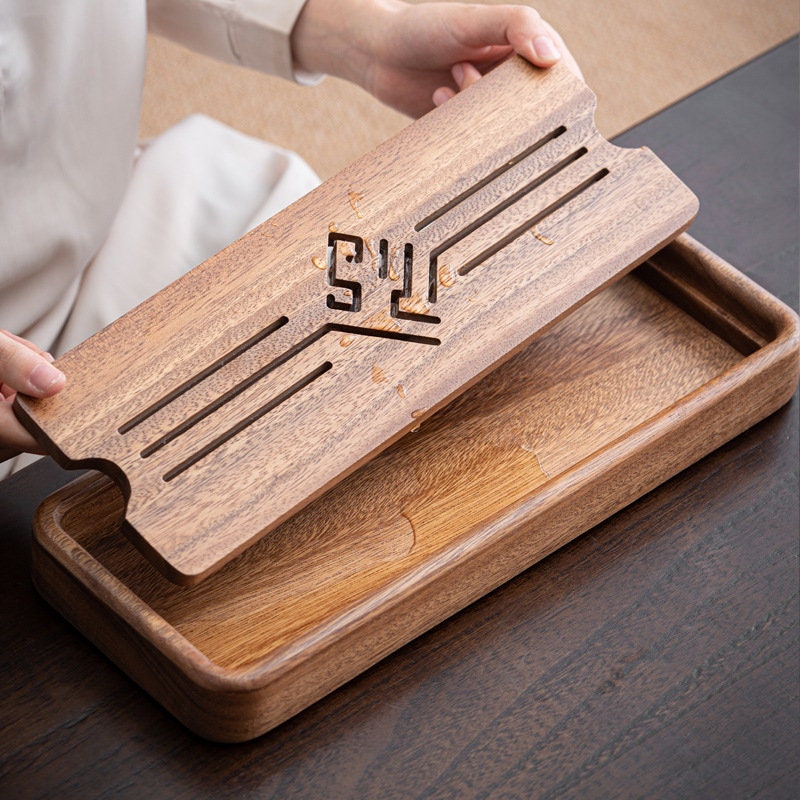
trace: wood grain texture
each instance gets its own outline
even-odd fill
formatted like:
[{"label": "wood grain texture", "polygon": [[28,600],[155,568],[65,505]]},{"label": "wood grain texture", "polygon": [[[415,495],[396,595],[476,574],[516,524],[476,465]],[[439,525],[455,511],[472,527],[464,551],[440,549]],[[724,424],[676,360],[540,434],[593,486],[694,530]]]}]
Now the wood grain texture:
[{"label": "wood grain texture", "polygon": [[120,540],[118,529],[125,505],[107,478],[91,474],[47,500],[37,516],[34,576],[39,592],[188,727],[213,740],[240,741],[263,733],[562,545],[787,402],[797,382],[800,346],[797,315],[686,236],[654,257],[636,273],[604,291],[439,414],[201,584],[190,589],[170,584],[131,546]]},{"label": "wood grain texture", "polygon": [[[0,485],[0,797],[88,800],[153,797],[175,800],[269,798],[277,800],[384,800],[523,797],[535,800],[646,797],[670,798],[743,797],[795,800],[800,773],[800,699],[798,601],[799,394],[788,405],[508,582],[261,738],[235,746],[211,744],[188,731],[40,598],[31,584],[31,520],[42,499],[75,477],[46,458]],[[796,310],[798,295],[798,51],[796,39],[628,132],[619,143],[633,148],[646,143],[698,194],[701,206],[692,234]]]},{"label": "wood grain texture", "polygon": [[593,93],[563,68],[540,72],[519,59],[511,61],[284,211],[58,361],[69,382],[58,396],[40,401],[18,398],[17,413],[62,464],[95,466],[116,478],[126,497],[125,528],[132,539],[171,581],[196,584],[435,412],[572,309],[646,258],[691,223],[697,199],[650,151],[614,148],[595,131]]}]

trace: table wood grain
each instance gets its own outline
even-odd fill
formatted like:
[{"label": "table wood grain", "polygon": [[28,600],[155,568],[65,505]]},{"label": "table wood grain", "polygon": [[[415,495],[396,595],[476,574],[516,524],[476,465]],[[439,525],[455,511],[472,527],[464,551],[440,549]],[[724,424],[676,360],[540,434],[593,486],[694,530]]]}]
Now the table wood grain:
[{"label": "table wood grain", "polygon": [[[263,797],[267,798],[554,797],[794,797],[800,781],[798,645],[798,396],[790,405],[507,584],[264,737],[240,746],[213,745],[191,735],[37,598],[30,581],[30,530],[33,511],[43,497],[70,477],[45,461],[0,485],[0,797]],[[797,43],[794,39],[622,135],[617,144],[651,147],[701,198],[693,235],[794,308],[798,295]]]}]

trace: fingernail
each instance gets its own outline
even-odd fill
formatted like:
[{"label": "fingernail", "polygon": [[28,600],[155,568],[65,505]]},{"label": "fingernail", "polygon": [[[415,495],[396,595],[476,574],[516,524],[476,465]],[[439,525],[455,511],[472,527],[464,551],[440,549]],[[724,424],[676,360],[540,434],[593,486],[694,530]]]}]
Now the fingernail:
[{"label": "fingernail", "polygon": [[462,64],[458,63],[453,66],[452,70],[452,74],[457,85],[461,87],[464,81],[464,68]]},{"label": "fingernail", "polygon": [[558,60],[560,57],[560,53],[551,38],[547,36],[538,36],[533,41],[534,49],[538,57],[543,60],[548,61]]},{"label": "fingernail", "polygon": [[450,87],[439,87],[434,93],[432,98],[435,106],[439,106],[451,99],[456,94]]},{"label": "fingernail", "polygon": [[54,367],[47,363],[40,363],[31,372],[29,378],[29,382],[33,389],[38,393],[45,393],[60,381],[64,379],[64,374]]}]

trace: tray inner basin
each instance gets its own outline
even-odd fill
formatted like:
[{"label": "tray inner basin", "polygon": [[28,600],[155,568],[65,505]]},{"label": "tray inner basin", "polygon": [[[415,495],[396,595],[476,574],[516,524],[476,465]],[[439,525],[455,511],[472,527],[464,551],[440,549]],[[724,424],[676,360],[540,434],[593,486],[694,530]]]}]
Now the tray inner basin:
[{"label": "tray inner basin", "polygon": [[103,476],[88,477],[79,503],[67,509],[60,523],[65,533],[204,656],[226,671],[245,671],[291,643],[454,546],[464,534],[546,488],[549,482],[694,392],[742,360],[745,355],[634,273],[602,292],[432,418],[196,587],[180,587],[167,580],[119,533],[124,501],[112,483]]}]

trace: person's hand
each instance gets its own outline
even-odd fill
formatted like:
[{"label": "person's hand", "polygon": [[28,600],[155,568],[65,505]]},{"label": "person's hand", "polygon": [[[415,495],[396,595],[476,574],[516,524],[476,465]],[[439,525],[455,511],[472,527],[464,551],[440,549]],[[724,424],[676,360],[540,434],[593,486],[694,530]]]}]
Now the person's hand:
[{"label": "person's hand", "polygon": [[483,73],[515,52],[539,67],[549,67],[561,60],[580,76],[580,69],[559,35],[534,9],[524,5],[480,5],[460,3],[423,3],[415,5],[395,0],[307,0],[292,32],[292,48],[296,66],[305,71],[330,74],[347,79],[363,87],[384,103],[414,117],[420,116],[476,81]]},{"label": "person's hand", "polygon": [[12,409],[13,399],[18,391],[31,396],[40,398],[54,395],[62,389],[66,381],[65,375],[52,365],[52,358],[29,341],[0,329],[0,462],[21,452],[42,453],[41,449],[35,440],[18,421]]}]

